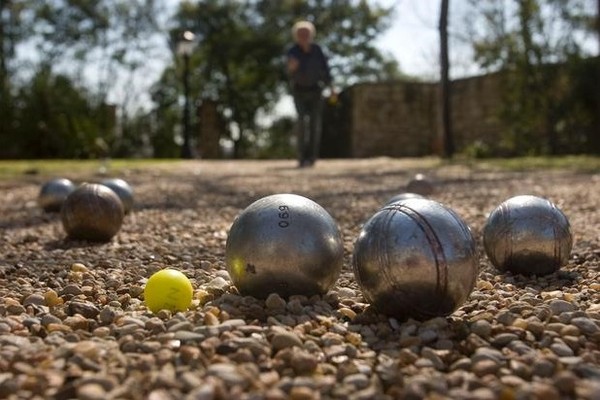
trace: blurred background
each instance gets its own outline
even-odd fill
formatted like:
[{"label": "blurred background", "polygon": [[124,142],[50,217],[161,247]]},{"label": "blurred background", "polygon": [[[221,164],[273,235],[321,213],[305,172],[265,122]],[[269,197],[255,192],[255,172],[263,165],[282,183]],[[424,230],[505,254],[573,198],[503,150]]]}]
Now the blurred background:
[{"label": "blurred background", "polygon": [[0,159],[153,157],[158,158],[293,158],[295,118],[284,70],[286,48],[291,45],[290,27],[300,18],[313,21],[317,29],[317,40],[329,56],[335,83],[340,93],[338,102],[326,102],[322,157],[420,156],[431,155],[482,157],[600,153],[600,0],[399,0],[395,1],[321,0],[197,0],[0,0]]}]

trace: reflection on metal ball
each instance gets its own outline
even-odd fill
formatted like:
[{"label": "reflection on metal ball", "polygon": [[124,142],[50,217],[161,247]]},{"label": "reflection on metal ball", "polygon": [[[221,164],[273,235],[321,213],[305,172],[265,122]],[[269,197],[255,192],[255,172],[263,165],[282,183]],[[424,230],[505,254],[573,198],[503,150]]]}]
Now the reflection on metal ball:
[{"label": "reflection on metal ball", "polygon": [[286,297],[297,294],[308,296],[325,293],[336,281],[343,263],[343,241],[337,223],[326,210],[310,199],[295,194],[275,194],[258,200],[246,208],[236,219],[231,226],[227,240],[225,254],[227,268],[234,284],[242,294],[263,298],[274,292]]},{"label": "reflection on metal ball", "polygon": [[54,179],[47,182],[41,188],[38,198],[38,204],[45,212],[60,212],[63,203],[67,196],[75,190],[75,186],[72,181],[62,178]]},{"label": "reflection on metal ball", "polygon": [[65,230],[71,239],[97,241],[108,241],[118,232],[121,227],[124,216],[124,212],[122,203],[117,195],[111,190],[105,186],[97,184],[92,184],[84,183],[72,193],[66,199],[61,212],[62,221]]},{"label": "reflection on metal ball", "polygon": [[567,263],[572,247],[572,236],[569,222],[566,216],[550,201],[539,197],[528,195],[522,195],[510,198],[498,206],[489,216],[483,231],[484,248],[489,259],[494,266],[500,270],[526,275],[545,275],[554,272]]},{"label": "reflection on metal ball", "polygon": [[434,192],[434,186],[431,180],[426,177],[425,175],[421,174],[416,174],[414,178],[408,183],[406,188],[407,192],[415,193],[424,196],[431,196]]},{"label": "reflection on metal ball", "polygon": [[401,193],[396,195],[392,197],[387,201],[385,205],[390,205],[397,202],[402,201],[409,199],[420,198],[425,198],[421,195],[416,193],[406,192],[405,193]]},{"label": "reflection on metal ball", "polygon": [[102,180],[101,184],[108,187],[116,193],[122,201],[125,214],[129,213],[133,207],[134,203],[134,197],[132,188],[125,180],[117,178],[110,179]]},{"label": "reflection on metal ball", "polygon": [[428,199],[408,199],[401,202],[386,206],[370,218],[364,226],[355,244],[353,256],[354,273],[366,299],[381,312],[401,319],[412,318],[421,320],[450,314],[466,300],[473,288],[478,274],[478,258],[475,241],[469,228],[455,212],[439,203]]}]

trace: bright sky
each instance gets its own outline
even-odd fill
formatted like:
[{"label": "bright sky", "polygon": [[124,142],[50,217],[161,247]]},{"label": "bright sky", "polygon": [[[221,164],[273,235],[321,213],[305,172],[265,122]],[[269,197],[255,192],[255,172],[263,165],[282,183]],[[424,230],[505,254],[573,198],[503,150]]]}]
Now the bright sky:
[{"label": "bright sky", "polygon": [[399,62],[401,70],[410,75],[429,77],[435,77],[437,73],[438,43],[438,32],[437,28],[439,16],[439,0],[380,0],[379,3],[385,6],[395,5],[395,13],[391,27],[381,38],[377,43],[379,48],[393,55]]}]

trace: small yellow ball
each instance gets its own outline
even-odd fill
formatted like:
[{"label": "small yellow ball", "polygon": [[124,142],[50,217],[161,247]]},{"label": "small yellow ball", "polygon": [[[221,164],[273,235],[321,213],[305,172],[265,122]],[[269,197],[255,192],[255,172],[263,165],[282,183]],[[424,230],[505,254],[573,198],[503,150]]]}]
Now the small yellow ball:
[{"label": "small yellow ball", "polygon": [[191,303],[193,295],[193,290],[191,282],[182,272],[171,269],[165,269],[155,273],[149,278],[144,290],[145,303],[150,310],[155,313],[163,309],[174,311],[184,311],[188,309]]}]

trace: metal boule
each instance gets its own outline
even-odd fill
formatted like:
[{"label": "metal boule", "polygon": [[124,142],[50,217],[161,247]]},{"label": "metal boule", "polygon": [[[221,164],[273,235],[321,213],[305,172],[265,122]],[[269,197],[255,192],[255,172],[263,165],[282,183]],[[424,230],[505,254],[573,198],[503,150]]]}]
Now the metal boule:
[{"label": "metal boule", "polygon": [[519,195],[511,198],[502,203],[489,215],[483,230],[483,239],[485,251],[491,263],[500,270],[526,275],[546,275],[556,271],[568,262],[573,242],[569,221],[563,212],[550,201],[540,197],[529,195]]},{"label": "metal boule", "polygon": [[397,202],[403,201],[409,199],[420,198],[424,198],[424,196],[420,195],[420,194],[408,192],[404,192],[396,195],[388,199],[386,203],[385,202],[385,206],[390,205]]},{"label": "metal boule", "polygon": [[315,202],[305,197],[292,194],[276,194],[259,199],[250,205],[236,218],[231,227],[227,238],[225,254],[227,268],[234,284],[242,294],[265,299],[271,292],[286,297],[297,294],[308,296],[325,293],[336,281],[342,267],[343,259],[343,240],[339,229],[335,221],[325,209]]},{"label": "metal boule", "polygon": [[123,204],[124,210],[126,214],[130,212],[133,207],[134,203],[134,196],[132,187],[124,180],[119,178],[104,179],[100,184],[106,186],[115,192],[121,200]]},{"label": "metal boule", "polygon": [[432,195],[435,190],[433,182],[429,178],[422,174],[416,174],[413,179],[411,179],[407,185],[406,190],[408,192],[415,193],[426,197]]},{"label": "metal boule", "polygon": [[69,194],[75,190],[75,185],[69,179],[61,178],[54,179],[47,182],[42,185],[38,198],[38,204],[45,212],[60,212],[63,203]]},{"label": "metal boule", "polygon": [[474,287],[478,273],[478,257],[475,241],[467,224],[452,210],[432,199],[409,199],[386,206],[371,217],[363,227],[355,243],[353,255],[353,265],[354,273],[366,300],[382,313],[402,319],[412,318],[421,320],[448,315],[465,302]]},{"label": "metal boule", "polygon": [[105,186],[98,184],[92,184],[84,183],[66,198],[61,211],[61,215],[63,226],[69,238],[79,240],[102,241],[108,241],[120,230],[124,216],[124,211],[122,203],[118,196],[112,190]]}]

